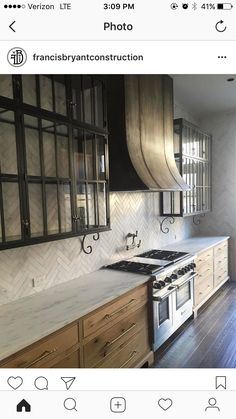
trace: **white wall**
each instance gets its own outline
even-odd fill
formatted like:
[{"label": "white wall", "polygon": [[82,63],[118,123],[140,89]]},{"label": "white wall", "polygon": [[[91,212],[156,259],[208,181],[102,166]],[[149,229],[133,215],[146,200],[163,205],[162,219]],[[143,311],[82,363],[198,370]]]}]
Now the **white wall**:
[{"label": "white wall", "polygon": [[236,110],[235,112],[214,114],[206,116],[201,121],[201,126],[213,134],[212,158],[212,180],[213,188],[212,199],[213,211],[203,219],[199,229],[199,234],[226,235],[231,236],[230,245],[230,274],[232,279],[236,281],[236,191]]}]

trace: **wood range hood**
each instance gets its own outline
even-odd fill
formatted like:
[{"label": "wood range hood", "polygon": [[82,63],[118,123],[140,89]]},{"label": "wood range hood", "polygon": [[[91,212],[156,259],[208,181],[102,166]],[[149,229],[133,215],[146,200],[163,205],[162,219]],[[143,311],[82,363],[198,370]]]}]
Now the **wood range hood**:
[{"label": "wood range hood", "polygon": [[173,138],[174,134],[173,121],[173,80],[167,75],[127,75],[125,76],[109,76],[108,85],[108,119],[110,135],[109,145],[110,155],[110,182],[111,190],[118,191],[139,190],[162,191],[181,191],[190,189],[181,176],[175,163]]}]

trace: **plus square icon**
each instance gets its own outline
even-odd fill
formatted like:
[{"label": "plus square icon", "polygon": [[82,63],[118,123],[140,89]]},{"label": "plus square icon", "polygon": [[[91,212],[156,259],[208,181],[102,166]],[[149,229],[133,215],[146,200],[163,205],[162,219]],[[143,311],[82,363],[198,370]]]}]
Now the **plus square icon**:
[{"label": "plus square icon", "polygon": [[110,408],[113,413],[121,413],[125,412],[126,408],[126,400],[122,397],[115,397],[110,400]]}]

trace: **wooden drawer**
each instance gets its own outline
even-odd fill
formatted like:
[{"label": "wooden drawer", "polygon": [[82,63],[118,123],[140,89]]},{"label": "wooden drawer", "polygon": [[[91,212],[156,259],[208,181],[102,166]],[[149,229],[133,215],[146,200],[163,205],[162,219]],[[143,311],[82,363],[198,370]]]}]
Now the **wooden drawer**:
[{"label": "wooden drawer", "polygon": [[148,298],[148,291],[146,283],[145,285],[135,289],[134,291],[128,293],[117,300],[108,304],[87,317],[83,321],[83,336],[86,337],[95,332],[104,326],[108,326],[118,321],[123,314],[127,314],[133,310],[134,308],[146,303]]},{"label": "wooden drawer", "polygon": [[218,245],[214,247],[214,256],[215,258],[221,255],[222,254],[227,255],[228,253],[228,241],[224,241]]},{"label": "wooden drawer", "polygon": [[228,269],[228,257],[223,257],[223,258],[216,260],[214,264],[214,271],[216,275],[218,271],[224,269]]},{"label": "wooden drawer", "polygon": [[80,358],[79,355],[79,351],[76,351],[61,360],[51,367],[54,368],[79,368],[80,366],[80,361],[79,363]]},{"label": "wooden drawer", "polygon": [[200,267],[196,268],[196,272],[198,273],[198,276],[204,276],[212,274],[213,276],[213,262],[214,261],[211,260],[207,261],[204,265],[203,263]]},{"label": "wooden drawer", "polygon": [[148,329],[146,328],[140,331],[131,339],[127,342],[123,344],[121,349],[111,356],[102,361],[95,366],[97,368],[122,368],[135,367],[141,358],[145,356],[150,350],[148,339]]},{"label": "wooden drawer", "polygon": [[215,271],[214,283],[215,281],[215,286],[217,286],[218,285],[228,277],[228,266],[224,266],[216,272]]},{"label": "wooden drawer", "polygon": [[203,266],[208,263],[213,263],[213,249],[208,249],[208,250],[203,252],[197,257],[196,262],[196,268],[197,270],[201,268]]},{"label": "wooden drawer", "polygon": [[145,306],[131,314],[127,316],[107,330],[99,335],[95,337],[87,343],[84,347],[84,367],[91,367],[103,360],[113,352],[119,350],[119,348],[133,336],[142,329],[146,328],[148,331],[148,319],[147,306]]},{"label": "wooden drawer", "polygon": [[78,346],[78,327],[79,326],[75,325],[71,327],[66,329],[61,332],[58,332],[35,344],[26,349],[20,353],[15,355],[5,363],[3,362],[1,366],[5,368],[43,368],[41,367],[49,368],[53,366],[58,361],[66,356],[68,351],[71,352],[73,346]]},{"label": "wooden drawer", "polygon": [[197,277],[197,279],[195,283],[195,292],[194,290],[195,298],[195,306],[196,306],[207,297],[207,296],[212,290],[214,286],[214,284],[213,275],[211,275],[207,276]]}]

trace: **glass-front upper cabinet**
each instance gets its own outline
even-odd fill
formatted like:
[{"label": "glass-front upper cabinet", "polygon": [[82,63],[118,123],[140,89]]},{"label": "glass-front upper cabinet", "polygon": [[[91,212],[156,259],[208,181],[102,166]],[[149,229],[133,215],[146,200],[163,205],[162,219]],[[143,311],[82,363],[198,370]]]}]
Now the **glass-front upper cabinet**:
[{"label": "glass-front upper cabinet", "polygon": [[161,215],[184,216],[195,215],[211,211],[211,145],[212,139],[211,135],[205,132],[198,127],[182,119],[178,119],[174,121],[174,146],[176,163],[182,176],[187,184],[191,186],[191,190],[180,192],[166,192],[162,193],[161,206]]},{"label": "glass-front upper cabinet", "polygon": [[108,177],[108,148],[107,143],[108,133],[105,125],[105,89],[102,81],[93,76],[33,75],[11,76],[0,76],[0,248],[40,242],[110,229]]},{"label": "glass-front upper cabinet", "polygon": [[14,111],[4,108],[0,108],[0,244],[10,244],[10,243],[23,240],[23,231],[22,226],[24,222],[20,200],[21,184],[18,157],[18,148],[16,126],[16,117]]},{"label": "glass-front upper cabinet", "polygon": [[102,129],[106,128],[106,113],[104,96],[105,94],[105,89],[104,82],[100,79],[96,77],[90,76],[83,76],[78,78],[78,76],[72,76],[71,80],[72,98],[70,104],[73,119],[83,122],[87,124],[95,126]]}]

